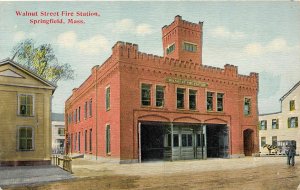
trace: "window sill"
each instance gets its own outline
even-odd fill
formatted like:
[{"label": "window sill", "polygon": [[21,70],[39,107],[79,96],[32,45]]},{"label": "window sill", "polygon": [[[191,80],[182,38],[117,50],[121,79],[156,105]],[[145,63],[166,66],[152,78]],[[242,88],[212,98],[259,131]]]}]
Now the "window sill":
[{"label": "window sill", "polygon": [[34,116],[21,115],[19,114],[16,116],[26,118],[34,118],[36,116],[32,115]]}]

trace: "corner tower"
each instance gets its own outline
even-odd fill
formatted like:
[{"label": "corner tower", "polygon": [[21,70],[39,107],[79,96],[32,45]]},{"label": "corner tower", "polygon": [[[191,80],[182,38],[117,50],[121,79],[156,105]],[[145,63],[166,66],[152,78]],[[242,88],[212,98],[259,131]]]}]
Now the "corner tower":
[{"label": "corner tower", "polygon": [[172,58],[181,60],[186,61],[190,61],[196,63],[202,64],[202,32],[203,22],[199,22],[198,24],[189,22],[184,20],[183,21],[181,16],[177,15],[174,20],[169,26],[165,25],[162,29],[162,39],[163,43],[164,57]]}]

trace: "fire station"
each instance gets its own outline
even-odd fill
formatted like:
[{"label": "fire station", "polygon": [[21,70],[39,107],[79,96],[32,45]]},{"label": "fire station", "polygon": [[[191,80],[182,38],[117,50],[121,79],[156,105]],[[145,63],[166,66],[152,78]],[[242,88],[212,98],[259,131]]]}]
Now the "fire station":
[{"label": "fire station", "polygon": [[239,157],[248,156],[258,152],[258,135],[257,131],[258,115],[257,106],[258,84],[258,74],[253,72],[248,75],[239,75],[237,66],[227,64],[222,68],[207,66],[202,64],[202,48],[203,22],[193,23],[183,20],[181,16],[177,15],[171,24],[162,27],[163,57],[140,52],[136,44],[117,41],[112,48],[112,54],[102,65],[92,67],[90,76],[78,88],[74,88],[72,94],[65,103],[65,109],[68,145],[67,152],[71,154],[82,154],[89,158],[113,160],[122,163],[144,162],[150,160],[174,160]]}]

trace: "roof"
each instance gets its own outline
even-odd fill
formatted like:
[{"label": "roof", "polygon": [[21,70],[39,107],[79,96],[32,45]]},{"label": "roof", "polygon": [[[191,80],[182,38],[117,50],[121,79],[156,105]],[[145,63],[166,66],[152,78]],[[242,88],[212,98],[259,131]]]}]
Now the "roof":
[{"label": "roof", "polygon": [[46,85],[51,87],[53,88],[53,92],[54,92],[57,86],[53,83],[45,79],[37,74],[33,71],[26,68],[20,64],[16,62],[15,62],[9,58],[7,58],[5,59],[0,61],[0,66],[3,65],[9,64],[21,70],[27,74],[40,81]]},{"label": "roof", "polygon": [[280,101],[282,101],[290,94],[300,85],[300,81],[298,82],[285,94],[280,98]]},{"label": "roof", "polygon": [[64,113],[52,113],[51,117],[52,119],[52,121],[64,121]]}]

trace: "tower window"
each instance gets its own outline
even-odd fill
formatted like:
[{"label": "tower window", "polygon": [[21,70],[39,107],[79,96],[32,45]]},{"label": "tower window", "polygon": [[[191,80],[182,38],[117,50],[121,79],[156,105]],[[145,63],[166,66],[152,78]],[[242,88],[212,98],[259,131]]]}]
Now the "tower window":
[{"label": "tower window", "polygon": [[183,47],[184,50],[187,51],[192,52],[196,52],[197,50],[197,45],[195,44],[190,43],[186,42],[184,42]]},{"label": "tower window", "polygon": [[175,44],[171,44],[173,45],[168,46],[166,50],[167,55],[168,54],[172,53],[175,49]]}]

